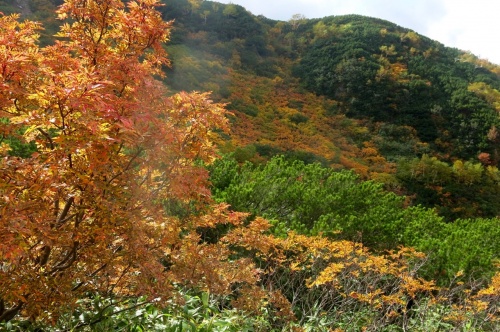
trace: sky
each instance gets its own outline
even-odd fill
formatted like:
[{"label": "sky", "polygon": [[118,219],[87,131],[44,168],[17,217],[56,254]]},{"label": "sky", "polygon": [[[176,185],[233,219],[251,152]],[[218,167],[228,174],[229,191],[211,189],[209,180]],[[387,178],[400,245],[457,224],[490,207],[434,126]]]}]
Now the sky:
[{"label": "sky", "polygon": [[413,30],[423,35],[436,40],[448,46],[471,52],[479,57],[500,65],[500,0],[215,0],[222,3],[231,3],[241,5],[254,14],[278,20],[288,20],[295,14],[301,14],[308,18],[320,18],[333,15],[357,14],[384,19]]}]

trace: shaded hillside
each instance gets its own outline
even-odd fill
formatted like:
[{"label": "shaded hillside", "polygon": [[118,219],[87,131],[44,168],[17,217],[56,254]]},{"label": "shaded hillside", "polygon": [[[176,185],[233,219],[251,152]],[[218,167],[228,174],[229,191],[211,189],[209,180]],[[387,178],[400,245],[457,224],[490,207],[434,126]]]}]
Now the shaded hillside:
[{"label": "shaded hillside", "polygon": [[309,89],[319,94],[328,96],[339,101],[347,115],[414,127],[422,141],[430,143],[435,150],[453,157],[473,158],[480,152],[493,152],[494,144],[487,136],[490,129],[498,125],[498,115],[494,105],[477,92],[476,85],[498,90],[500,83],[497,75],[480,65],[465,61],[463,52],[445,47],[437,42],[384,21],[357,16],[327,17],[313,26],[313,39],[303,53],[302,58],[296,68],[296,73]]},{"label": "shaded hillside", "polygon": [[[500,68],[461,50],[446,47],[440,43],[384,20],[355,15],[339,16],[308,20],[298,16],[287,22],[269,20],[261,16],[253,16],[242,7],[205,1],[195,8],[186,1],[166,1],[166,16],[176,20],[178,28],[173,37],[175,45],[170,48],[174,63],[166,83],[177,89],[193,89],[212,90],[215,98],[229,103],[228,108],[234,112],[232,138],[226,137],[222,146],[224,151],[235,151],[238,159],[258,161],[275,154],[283,154],[306,161],[318,161],[336,168],[353,169],[364,177],[378,179],[394,190],[415,196],[415,202],[431,207],[449,206],[439,210],[449,217],[479,215],[494,216],[499,213],[492,203],[496,196],[487,187],[496,192],[500,186],[498,181],[479,177],[473,189],[470,185],[446,186],[416,177],[420,171],[400,172],[393,177],[397,164],[404,169],[421,163],[409,162],[414,158],[435,157],[449,167],[458,160],[470,161],[479,167],[495,166],[499,163],[498,144]],[[468,204],[475,207],[462,215],[455,204]],[[461,194],[463,190],[471,192],[465,199]],[[411,184],[416,181],[421,184],[421,189]],[[474,202],[479,195],[481,202]],[[167,8],[179,8],[169,12]]]},{"label": "shaded hillside", "polygon": [[[280,22],[253,16],[238,5],[223,5],[205,0],[197,9],[191,8],[188,2],[177,1],[166,1],[166,16],[177,20],[178,30],[174,36],[173,41],[190,47],[189,54],[203,53],[203,59],[214,58],[222,67],[241,71],[248,75],[286,78],[290,79],[290,69],[305,87],[316,94],[326,96],[338,102],[340,112],[352,117],[404,126],[409,125],[415,128],[421,141],[431,144],[431,148],[446,158],[474,158],[481,152],[494,153],[494,141],[488,138],[488,132],[498,125],[498,114],[495,106],[481,91],[485,89],[496,91],[500,88],[499,69],[484,63],[470,55],[456,49],[448,48],[437,42],[386,21],[354,15],[330,17],[299,22]],[[196,88],[215,80],[213,73],[193,73],[189,70],[183,71],[186,65],[175,66],[176,57],[174,53],[174,69],[169,81],[175,88]],[[192,81],[187,81],[186,77],[191,77]]]},{"label": "shaded hillside", "polygon": [[22,19],[28,18],[42,23],[44,28],[40,33],[41,35],[40,41],[43,46],[52,42],[54,33],[56,32],[60,24],[55,18],[54,12],[58,6],[62,4],[64,0],[0,0],[0,12],[6,15],[17,13],[21,15]]}]

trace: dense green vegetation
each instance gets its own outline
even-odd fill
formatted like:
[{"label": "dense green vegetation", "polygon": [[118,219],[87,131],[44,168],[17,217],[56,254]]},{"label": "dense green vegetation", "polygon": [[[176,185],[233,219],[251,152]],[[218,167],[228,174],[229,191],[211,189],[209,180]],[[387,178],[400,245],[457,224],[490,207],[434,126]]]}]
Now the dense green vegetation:
[{"label": "dense green vegetation", "polygon": [[[144,303],[142,299],[132,300],[119,306],[110,299],[91,296],[81,300],[77,308],[73,311],[69,311],[53,326],[34,324],[28,321],[17,321],[4,324],[0,324],[0,328],[10,331],[28,332],[43,331],[51,332],[64,331],[131,331],[135,332],[144,331],[177,331],[198,332],[225,331],[229,332],[252,331],[279,331],[268,312],[263,310],[259,316],[249,315],[242,311],[220,307],[221,299],[214,298],[205,292],[184,292],[180,303],[173,301],[164,309],[160,309],[153,303],[148,302]],[[347,331],[360,331],[362,326],[370,325],[378,331],[402,331],[400,327],[401,323],[395,319],[386,319],[378,315],[377,311],[367,305],[356,308],[347,315],[341,312],[341,308],[334,310],[328,314],[319,310],[319,303],[315,309],[299,323],[289,322],[288,329],[314,332],[319,331],[330,331],[334,328]],[[456,327],[444,318],[452,312],[449,307],[441,306],[433,308],[427,307],[427,303],[423,303],[421,307],[410,311],[405,319],[405,325],[413,331],[425,332],[430,331],[452,330]],[[487,318],[470,316],[463,328],[475,328],[482,331],[494,331],[495,327],[487,322]]]},{"label": "dense green vegetation", "polygon": [[[296,68],[296,72],[308,88],[319,94],[329,96],[341,102],[347,114],[357,117],[368,117],[378,121],[414,126],[421,140],[432,144],[434,149],[448,153],[452,157],[471,158],[480,151],[491,151],[493,144],[487,140],[487,132],[499,123],[495,108],[483,98],[468,90],[470,84],[480,82],[488,84],[495,89],[500,88],[497,75],[475,64],[461,61],[462,51],[451,49],[417,34],[384,21],[357,16],[344,16],[324,19],[314,26],[317,32]],[[448,141],[453,146],[447,150],[435,145],[437,139]],[[444,130],[447,136],[443,138]]]},{"label": "dense green vegetation", "polygon": [[439,214],[446,217],[449,222],[461,217],[493,217],[498,216],[500,191],[500,173],[496,167],[488,166],[475,162],[456,160],[452,165],[424,154],[421,158],[403,159],[399,161],[396,177],[410,191],[416,194],[416,201],[424,206],[436,208]]},{"label": "dense green vegetation", "polygon": [[460,270],[471,276],[478,278],[491,276],[495,269],[493,263],[500,258],[500,219],[459,219],[449,224],[433,210],[419,206],[406,207],[405,198],[384,190],[382,184],[371,181],[362,181],[353,172],[345,171],[336,172],[319,164],[311,164],[307,165],[300,161],[288,161],[280,157],[275,157],[263,166],[257,167],[249,163],[239,166],[235,159],[227,157],[216,162],[211,168],[211,178],[214,196],[218,201],[230,203],[234,210],[249,212],[253,216],[262,216],[272,221],[274,235],[285,236],[291,230],[307,235],[316,235],[321,234],[337,239],[343,239],[360,242],[372,249],[378,251],[394,249],[401,245],[414,247],[429,254],[431,261],[425,266],[427,277],[446,283]]},{"label": "dense green vegetation", "polygon": [[[232,135],[219,135],[216,140],[225,156],[208,167],[214,200],[230,204],[231,210],[249,213],[248,220],[264,217],[272,223],[269,233],[284,239],[292,232],[308,236],[323,236],[333,240],[354,241],[382,256],[402,246],[415,248],[427,255],[427,259],[415,263],[415,275],[448,287],[443,291],[421,292],[403,304],[378,310],[366,303],[346,299],[328,287],[309,288],[305,286],[317,271],[283,269],[267,274],[263,284],[279,287],[293,306],[296,321],[287,325],[267,306],[257,314],[231,308],[228,298],[218,298],[201,290],[185,290],[183,298],[162,309],[155,303],[141,303],[138,299],[130,299],[130,307],[114,304],[112,299],[88,296],[59,319],[54,330],[110,330],[267,331],[301,327],[306,331],[325,331],[336,328],[359,332],[364,327],[382,331],[498,330],[485,313],[470,309],[461,320],[450,319],[458,305],[469,306],[469,293],[475,294],[498,270],[500,258],[500,155],[498,150],[500,118],[500,68],[465,52],[447,47],[412,31],[383,20],[353,15],[284,22],[254,16],[240,6],[209,1],[164,0],[165,6],[160,8],[165,19],[176,21],[168,49],[172,62],[164,82],[173,90],[211,90],[215,100],[228,103],[234,129]],[[58,23],[51,13],[61,1],[30,0],[32,16],[46,25],[40,42],[50,44]],[[343,274],[344,290],[366,290],[381,285],[388,297],[397,283],[386,276],[367,275],[357,278]],[[35,150],[34,145],[21,145],[14,135],[2,138],[14,147],[10,154],[26,158]],[[19,331],[39,328],[18,320],[0,327]],[[228,229],[219,229],[217,234],[200,232],[206,242],[225,236]],[[9,1],[0,1],[0,11],[6,14],[18,11]],[[179,216],[190,213],[184,205],[166,206]],[[448,300],[437,305],[429,304],[441,296]],[[249,250],[249,258],[268,266]],[[498,316],[498,307],[491,306],[489,313]]]},{"label": "dense green vegetation", "polygon": [[205,292],[201,293],[185,292],[184,296],[177,301],[171,300],[167,308],[162,310],[153,302],[149,302],[142,299],[132,299],[126,303],[115,303],[113,299],[96,296],[91,296],[81,300],[75,310],[69,310],[62,316],[54,327],[33,324],[28,321],[19,321],[7,323],[0,326],[10,331],[49,331],[159,331],[203,331],[207,332],[214,331],[242,331],[269,330],[270,323],[259,317],[255,318],[237,310],[218,308],[219,301]]}]

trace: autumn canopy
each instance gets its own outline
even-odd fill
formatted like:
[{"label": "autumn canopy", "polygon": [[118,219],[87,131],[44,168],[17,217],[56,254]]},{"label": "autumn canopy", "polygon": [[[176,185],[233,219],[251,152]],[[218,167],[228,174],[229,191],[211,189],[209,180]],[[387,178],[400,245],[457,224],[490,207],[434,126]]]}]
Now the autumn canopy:
[{"label": "autumn canopy", "polygon": [[[0,21],[0,79],[1,135],[36,143],[36,151],[29,159],[9,155],[10,145],[1,143],[0,209],[0,321],[10,319],[22,310],[33,317],[73,301],[85,292],[119,293],[123,296],[146,294],[151,298],[168,295],[174,282],[215,287],[214,291],[227,292],[234,281],[256,282],[254,274],[245,261],[227,262],[228,252],[224,245],[201,244],[195,228],[237,221],[214,207],[205,215],[209,194],[206,184],[207,174],[198,161],[210,161],[215,155],[210,140],[211,130],[215,127],[226,130],[225,109],[209,100],[206,94],[178,94],[168,97],[164,87],[156,78],[168,61],[162,44],[168,40],[171,22],[163,22],[155,8],[159,2],[155,0],[130,1],[125,8],[123,1],[69,0],[58,10],[59,18],[69,21],[62,26],[56,44],[42,48],[37,45],[37,31],[41,28],[34,22],[19,23],[16,16],[1,16]],[[167,213],[164,207],[166,201],[193,205],[198,217],[183,222]],[[207,266],[211,266],[212,275],[203,274]],[[221,278],[217,267],[227,273]]]}]

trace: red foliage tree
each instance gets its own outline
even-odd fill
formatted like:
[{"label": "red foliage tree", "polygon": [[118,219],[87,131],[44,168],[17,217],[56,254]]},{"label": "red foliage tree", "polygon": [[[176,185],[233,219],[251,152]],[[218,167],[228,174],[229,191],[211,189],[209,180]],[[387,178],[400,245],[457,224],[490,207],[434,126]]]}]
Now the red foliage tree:
[{"label": "red foliage tree", "polygon": [[[247,260],[228,261],[230,251],[225,244],[208,244],[201,242],[196,228],[215,226],[219,223],[239,223],[239,217],[226,214],[223,208],[202,209],[210,203],[206,171],[198,165],[200,160],[209,162],[216,154],[210,139],[213,127],[227,130],[224,107],[209,101],[207,94],[183,93],[168,97],[164,87],[155,77],[162,74],[161,69],[168,61],[162,44],[168,40],[172,22],[163,22],[157,8],[158,0],[119,1],[115,0],[68,0],[58,10],[59,18],[70,20],[62,26],[55,44],[41,49],[37,43],[39,25],[32,22],[19,23],[16,16],[0,16],[0,100],[3,136],[22,132],[21,141],[36,143],[37,151],[29,158],[22,159],[8,155],[10,147],[3,142],[0,153],[0,321],[10,320],[20,312],[33,317],[56,311],[59,306],[72,304],[82,294],[89,292],[127,296],[146,295],[150,298],[169,295],[174,283],[208,287],[215,292],[228,293],[233,282],[254,284],[257,279],[255,271]],[[198,217],[183,221],[166,212],[163,204],[168,200],[183,203],[197,202]]]}]

